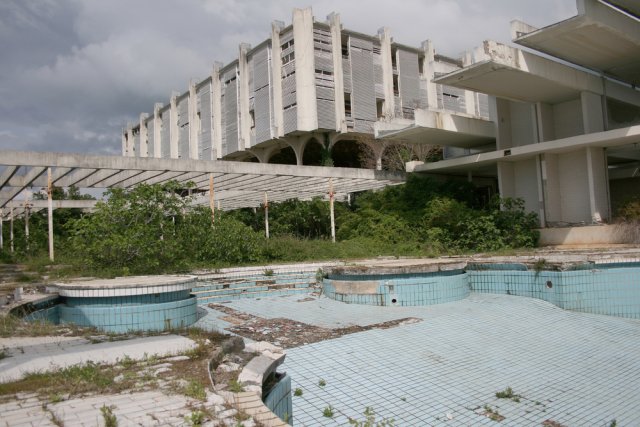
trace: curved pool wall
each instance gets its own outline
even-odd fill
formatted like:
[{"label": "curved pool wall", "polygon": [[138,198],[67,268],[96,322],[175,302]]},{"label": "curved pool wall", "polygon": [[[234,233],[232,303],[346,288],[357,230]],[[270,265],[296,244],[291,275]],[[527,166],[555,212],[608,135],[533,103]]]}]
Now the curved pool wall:
[{"label": "curved pool wall", "polygon": [[330,275],[323,283],[323,291],[327,297],[347,303],[387,306],[393,305],[410,306],[438,304],[463,299],[471,292],[503,294],[536,298],[549,302],[563,309],[589,313],[631,318],[640,318],[640,263],[590,264],[576,265],[565,271],[531,270],[524,264],[470,264],[463,270],[410,274],[384,274],[368,275],[364,274]]},{"label": "curved pool wall", "polygon": [[331,274],[329,278],[323,280],[323,292],[327,297],[346,303],[387,306],[395,305],[402,306],[412,306],[431,305],[460,300],[466,298],[470,292],[468,274],[462,270],[453,270],[449,271],[420,273],[391,274],[387,275],[381,274],[368,275],[364,274],[352,275]]},{"label": "curved pool wall", "polygon": [[140,331],[160,331],[189,326],[197,320],[197,298],[190,293],[196,279],[191,276],[163,276],[153,277],[149,276],[59,284],[53,286],[59,295],[55,305],[34,305],[34,311],[24,317],[28,320],[45,320],[55,323],[94,327],[106,332],[121,333]]}]

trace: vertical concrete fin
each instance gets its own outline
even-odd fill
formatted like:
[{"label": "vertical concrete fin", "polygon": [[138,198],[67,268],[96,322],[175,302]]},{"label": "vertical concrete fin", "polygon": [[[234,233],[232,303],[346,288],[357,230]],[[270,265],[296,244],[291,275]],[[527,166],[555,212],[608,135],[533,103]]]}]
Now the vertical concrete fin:
[{"label": "vertical concrete fin", "polygon": [[395,115],[395,101],[393,87],[393,71],[392,60],[391,37],[389,29],[386,26],[378,30],[378,34],[380,41],[380,50],[382,67],[383,81],[383,88],[385,103],[383,114],[388,120],[392,119]]},{"label": "vertical concrete fin", "polygon": [[282,53],[280,41],[280,32],[284,26],[283,22],[277,21],[272,22],[271,45],[272,52],[271,59],[271,66],[273,97],[272,106],[273,110],[273,122],[272,137],[275,138],[284,136],[284,119],[283,110],[282,87]]},{"label": "vertical concrete fin", "polygon": [[339,14],[333,12],[326,17],[330,26],[332,45],[333,73],[334,82],[335,118],[336,121],[335,126],[336,131],[342,133],[346,133],[347,129],[345,113],[344,96],[344,77],[342,53],[342,28]]},{"label": "vertical concrete fin", "polygon": [[312,10],[310,7],[303,9],[294,9],[293,16],[293,25],[294,51],[296,70],[296,95],[297,117],[297,129],[303,131],[311,131],[316,130],[318,126],[315,75],[315,62],[313,32],[313,21]]}]

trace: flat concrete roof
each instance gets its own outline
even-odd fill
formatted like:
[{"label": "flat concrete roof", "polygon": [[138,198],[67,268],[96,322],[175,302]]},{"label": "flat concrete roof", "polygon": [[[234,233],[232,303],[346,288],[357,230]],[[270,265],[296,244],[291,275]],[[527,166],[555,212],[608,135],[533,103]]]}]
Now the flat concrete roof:
[{"label": "flat concrete roof", "polygon": [[[214,197],[216,205],[225,210],[247,207],[258,207],[263,203],[265,191],[270,202],[278,202],[294,198],[304,200],[316,197],[328,197],[330,182],[337,200],[344,200],[350,193],[383,188],[389,185],[402,184],[406,178],[404,173],[348,168],[287,165],[223,161],[85,155],[85,154],[0,150],[0,214],[7,218],[10,214],[10,208],[24,208],[24,201],[20,199],[23,191],[31,186],[36,192],[47,186],[47,169],[52,168],[52,184],[61,187],[75,186],[79,188],[108,188],[113,187],[130,188],[143,183],[148,184],[163,183],[174,180],[184,183],[193,182],[196,190],[208,192],[210,176],[214,177]],[[56,204],[60,207],[76,207],[76,201],[61,201]],[[39,202],[29,200],[29,209],[41,208]],[[209,202],[208,195],[202,202]]]},{"label": "flat concrete roof", "polygon": [[[519,36],[514,41],[519,44],[582,66],[600,71],[614,78],[636,85],[640,84],[640,23],[638,19],[616,8],[597,1],[584,1],[584,9],[576,16],[552,25]],[[624,1],[615,1],[630,11],[640,11],[637,2]]]}]

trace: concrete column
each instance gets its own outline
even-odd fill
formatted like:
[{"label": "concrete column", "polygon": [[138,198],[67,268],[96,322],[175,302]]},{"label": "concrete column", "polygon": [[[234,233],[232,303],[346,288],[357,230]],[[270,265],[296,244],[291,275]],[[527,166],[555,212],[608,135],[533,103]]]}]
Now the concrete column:
[{"label": "concrete column", "polygon": [[123,129],[122,134],[122,156],[128,156],[128,149],[127,138],[127,134],[126,130]]},{"label": "concrete column", "polygon": [[303,156],[306,145],[311,136],[302,136],[290,138],[287,141],[288,145],[293,149],[296,155],[296,164],[299,166],[303,165]]},{"label": "concrete column", "polygon": [[335,243],[335,226],[334,203],[334,192],[332,179],[330,179],[329,182],[329,200],[330,216],[330,220],[331,234],[332,242]]},{"label": "concrete column", "polygon": [[238,61],[239,73],[238,89],[239,95],[238,103],[239,111],[239,145],[245,149],[251,148],[251,123],[249,99],[250,95],[249,80],[249,69],[247,55],[248,52],[251,47],[249,44],[243,43],[239,47],[239,57]]},{"label": "concrete column", "polygon": [[178,123],[177,100],[177,94],[172,94],[170,101],[170,123],[169,127],[170,137],[170,158],[177,159],[179,155],[178,142],[179,134]]},{"label": "concrete column", "polygon": [[437,95],[437,87],[433,80],[435,77],[435,69],[434,65],[435,61],[435,52],[432,41],[427,40],[422,42],[422,49],[425,53],[424,66],[424,73],[421,79],[425,79],[427,82],[427,92],[428,110],[438,110]]},{"label": "concrete column", "polygon": [[272,45],[271,66],[273,97],[272,102],[274,125],[271,136],[275,138],[284,136],[284,119],[282,93],[282,61],[280,37],[280,32],[285,24],[279,21],[272,22],[272,32],[271,37]]},{"label": "concrete column", "polygon": [[200,146],[199,135],[200,126],[197,111],[197,95],[195,82],[192,80],[189,84],[188,117],[189,115],[189,155],[191,159],[198,159]]},{"label": "concrete column", "polygon": [[339,14],[332,13],[326,17],[329,21],[332,44],[332,49],[333,69],[335,109],[336,131],[342,133],[346,133],[347,129],[345,113],[344,98],[344,78],[342,52],[342,47],[341,24]]},{"label": "concrete column", "polygon": [[212,108],[212,127],[213,125],[212,134],[212,159],[216,159],[221,158],[222,148],[222,104],[221,91],[220,70],[223,64],[216,62],[213,67],[212,76],[211,92]]},{"label": "concrete column", "polygon": [[148,118],[148,113],[141,113],[139,120],[139,129],[140,149],[140,153],[137,154],[141,157],[149,157],[148,146],[148,131],[146,123],[146,119]]},{"label": "concrete column", "polygon": [[581,102],[583,122],[583,128],[585,134],[604,131],[604,115],[602,105],[602,98],[600,95],[590,92],[583,91],[580,98]]},{"label": "concrete column", "polygon": [[269,209],[267,192],[265,192],[264,195],[264,203],[265,223],[265,235],[268,240],[270,236],[269,233]]},{"label": "concrete column", "polygon": [[548,153],[541,156],[541,162],[540,164],[545,204],[545,219],[547,223],[554,222],[558,222],[562,220],[561,197],[560,193],[561,187],[559,182],[558,165],[558,156],[555,154],[548,154]]},{"label": "concrete column", "polygon": [[4,213],[2,208],[0,208],[0,250],[3,250],[4,246],[3,233],[3,224],[4,220],[3,215]]},{"label": "concrete column", "polygon": [[512,146],[511,127],[510,102],[500,98],[489,97],[490,116],[496,127],[496,146],[497,150],[511,148]]},{"label": "concrete column", "polygon": [[292,23],[293,21],[294,53],[295,57],[296,79],[297,129],[301,131],[312,131],[318,129],[317,112],[317,106],[315,76],[314,44],[313,39],[313,19],[311,7],[303,9],[294,9]]},{"label": "concrete column", "polygon": [[542,171],[542,163],[541,154],[536,157],[536,179],[538,190],[537,192],[538,196],[538,210],[539,222],[541,227],[546,227],[546,219],[545,200],[544,183]]},{"label": "concrete column", "polygon": [[252,147],[250,152],[256,156],[260,163],[267,163],[273,152],[279,149],[279,144],[273,144],[266,147]]},{"label": "concrete column", "polygon": [[377,31],[380,40],[382,73],[383,81],[383,88],[385,103],[385,107],[383,113],[386,119],[391,120],[395,115],[395,101],[393,89],[393,70],[392,61],[391,38],[390,31],[386,26]]},{"label": "concrete column", "polygon": [[154,123],[154,151],[153,156],[157,158],[162,158],[162,153],[161,140],[162,122],[160,114],[160,110],[164,104],[158,103],[154,104],[154,119],[153,117]]},{"label": "concrete column", "polygon": [[587,147],[586,153],[589,199],[589,205],[592,223],[600,223],[609,219],[610,216],[606,159],[603,148],[593,147]]},{"label": "concrete column", "polygon": [[555,139],[554,130],[554,125],[553,108],[550,104],[538,102],[535,105],[538,142],[550,141]]},{"label": "concrete column", "polygon": [[126,152],[126,156],[131,157],[132,157],[136,156],[135,149],[133,133],[133,129],[131,125],[129,125],[127,129],[127,137]]},{"label": "concrete column", "polygon": [[511,162],[497,162],[498,182],[499,188],[499,192],[501,197],[515,197],[515,183],[513,165]]}]

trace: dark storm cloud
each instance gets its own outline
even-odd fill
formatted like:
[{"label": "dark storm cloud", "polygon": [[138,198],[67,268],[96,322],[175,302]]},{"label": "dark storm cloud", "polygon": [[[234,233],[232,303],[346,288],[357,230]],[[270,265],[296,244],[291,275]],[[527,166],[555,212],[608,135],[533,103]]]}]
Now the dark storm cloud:
[{"label": "dark storm cloud", "polygon": [[[309,2],[294,0],[179,0],[112,0],[108,1],[74,0],[3,0],[0,5],[0,148],[46,151],[66,151],[116,154],[120,152],[120,132],[125,123],[137,121],[141,112],[151,112],[154,102],[167,102],[172,91],[185,92],[190,78],[200,80],[209,74],[214,60],[228,62],[237,56],[239,42],[257,44],[269,36],[271,21],[280,20],[290,24],[292,7],[305,7]],[[402,2],[322,0],[313,4],[315,18],[322,21],[331,10],[340,13],[344,27],[373,35],[382,26],[388,26],[397,42],[417,46],[422,40],[431,39],[440,53],[456,56],[488,39],[508,41],[510,19],[519,18],[539,27],[576,14],[573,0],[541,0],[536,2],[508,0],[477,1],[467,0],[406,0]]]}]

